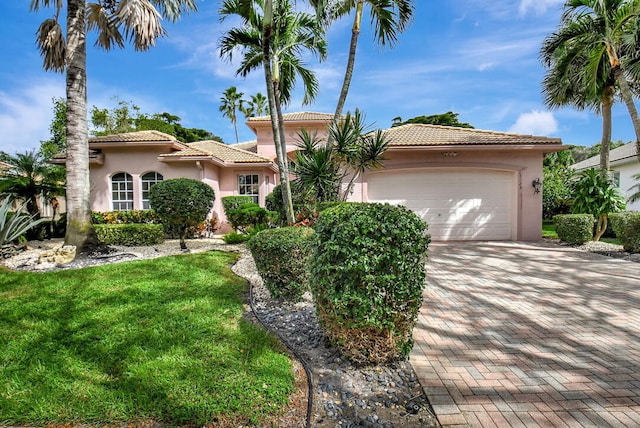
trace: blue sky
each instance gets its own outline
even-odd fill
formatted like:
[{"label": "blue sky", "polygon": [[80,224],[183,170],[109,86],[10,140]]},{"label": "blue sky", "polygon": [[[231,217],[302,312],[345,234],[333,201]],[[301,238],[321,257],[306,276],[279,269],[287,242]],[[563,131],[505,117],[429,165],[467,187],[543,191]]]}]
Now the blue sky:
[{"label": "blue sky", "polygon": [[[410,28],[399,36],[399,43],[392,49],[380,47],[374,43],[366,15],[359,43],[354,78],[346,106],[347,110],[361,109],[376,128],[389,128],[394,117],[408,118],[454,111],[459,114],[459,119],[481,129],[560,137],[565,144],[591,145],[600,141],[601,119],[592,113],[566,109],[549,111],[544,107],[540,86],[544,71],[537,57],[541,41],[556,28],[561,14],[562,0],[425,0],[416,2],[415,16]],[[208,129],[229,143],[235,142],[232,124],[218,110],[223,90],[235,85],[246,96],[265,91],[262,71],[245,78],[235,76],[236,65],[222,61],[218,55],[218,40],[232,22],[219,23],[217,12],[220,1],[200,0],[198,12],[183,17],[177,24],[164,23],[169,35],[148,52],[135,52],[133,48],[104,52],[93,47],[91,36],[88,52],[88,103],[102,108],[115,106],[114,97],[137,104],[146,113],[168,112],[180,116],[184,126]],[[14,154],[38,147],[40,141],[49,138],[48,128],[52,117],[52,97],[64,97],[64,75],[44,71],[35,43],[35,33],[41,21],[53,15],[51,10],[29,12],[28,1],[9,1],[4,5],[0,38],[0,149]],[[328,35],[329,58],[321,64],[312,56],[306,61],[320,79],[320,94],[314,104],[303,107],[298,93],[286,111],[306,111],[333,113],[343,76],[351,27],[351,18],[335,23]],[[634,137],[630,119],[622,104],[614,108],[613,140],[632,141]],[[255,137],[242,121],[238,124],[241,142]]]}]

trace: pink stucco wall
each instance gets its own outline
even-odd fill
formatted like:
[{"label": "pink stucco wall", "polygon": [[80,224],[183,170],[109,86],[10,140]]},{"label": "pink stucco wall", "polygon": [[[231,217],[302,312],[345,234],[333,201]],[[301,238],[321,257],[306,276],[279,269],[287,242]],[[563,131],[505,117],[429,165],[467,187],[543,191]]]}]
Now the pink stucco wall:
[{"label": "pink stucco wall", "polygon": [[[300,140],[299,133],[302,129],[306,130],[311,135],[315,134],[320,138],[326,138],[327,134],[327,125],[324,123],[312,122],[298,122],[285,124],[285,132],[286,138],[287,154],[295,151]],[[273,133],[271,127],[271,123],[266,121],[252,124],[256,133],[257,143],[257,153],[261,156],[271,159],[276,159],[276,152],[273,140]]]}]

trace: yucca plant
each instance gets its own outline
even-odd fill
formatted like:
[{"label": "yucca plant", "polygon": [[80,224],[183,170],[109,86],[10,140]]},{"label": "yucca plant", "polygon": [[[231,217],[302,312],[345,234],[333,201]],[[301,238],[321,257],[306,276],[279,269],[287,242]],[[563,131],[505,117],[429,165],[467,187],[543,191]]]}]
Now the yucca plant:
[{"label": "yucca plant", "polygon": [[47,220],[45,219],[36,219],[37,215],[22,214],[25,207],[24,203],[10,216],[10,210],[13,204],[13,198],[7,196],[0,205],[0,245],[4,245],[12,243],[25,233],[32,228]]}]

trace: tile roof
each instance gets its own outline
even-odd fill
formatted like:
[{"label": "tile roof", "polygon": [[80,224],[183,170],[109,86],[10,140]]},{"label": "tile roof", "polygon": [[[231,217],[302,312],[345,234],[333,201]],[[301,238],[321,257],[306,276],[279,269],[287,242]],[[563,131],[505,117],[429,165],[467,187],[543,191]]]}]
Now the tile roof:
[{"label": "tile roof", "polygon": [[271,163],[271,160],[263,157],[251,152],[244,150],[216,141],[211,140],[209,141],[203,141],[188,143],[187,148],[168,154],[160,155],[165,158],[178,157],[213,157],[225,163]]},{"label": "tile roof", "polygon": [[[635,142],[631,142],[611,150],[609,155],[610,163],[612,163],[636,157],[637,153],[637,147]],[[595,167],[599,167],[600,163],[600,156],[597,155],[572,165],[572,168],[578,171]]]},{"label": "tile roof", "polygon": [[162,141],[171,142],[179,142],[174,136],[155,130],[145,130],[143,131],[139,131],[101,136],[89,138],[89,143],[116,142],[158,142]]},{"label": "tile roof", "polygon": [[[287,113],[283,114],[283,119],[286,121],[323,121],[327,122],[333,120],[333,114],[326,113],[312,112],[295,112],[293,113]],[[267,114],[266,116],[252,117],[248,119],[247,123],[254,122],[261,122],[270,121],[271,117]]]},{"label": "tile roof", "polygon": [[556,138],[481,130],[476,129],[424,124],[408,124],[383,130],[384,135],[390,140],[390,147],[405,146],[437,146],[460,145],[558,145],[562,143],[560,138]]},{"label": "tile roof", "polygon": [[250,140],[252,141],[243,142],[235,144],[230,144],[229,146],[239,149],[248,151],[253,153],[257,153],[257,140]]}]

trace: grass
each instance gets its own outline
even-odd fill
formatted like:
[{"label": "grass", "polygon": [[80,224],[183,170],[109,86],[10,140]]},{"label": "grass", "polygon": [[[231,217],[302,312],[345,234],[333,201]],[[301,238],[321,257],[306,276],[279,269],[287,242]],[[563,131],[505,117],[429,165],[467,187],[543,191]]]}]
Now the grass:
[{"label": "grass", "polygon": [[242,318],[246,282],[232,273],[228,266],[235,260],[235,255],[219,252],[206,252],[73,270],[39,273],[0,271],[0,421],[0,425],[23,424],[31,425],[159,422],[172,425],[207,425],[222,420],[255,424],[284,407],[293,388],[294,378],[290,362],[274,338]]}]

